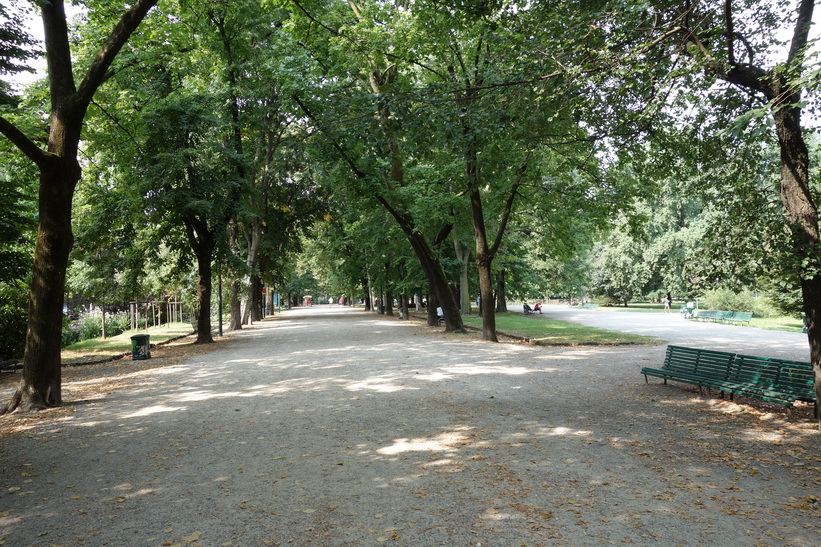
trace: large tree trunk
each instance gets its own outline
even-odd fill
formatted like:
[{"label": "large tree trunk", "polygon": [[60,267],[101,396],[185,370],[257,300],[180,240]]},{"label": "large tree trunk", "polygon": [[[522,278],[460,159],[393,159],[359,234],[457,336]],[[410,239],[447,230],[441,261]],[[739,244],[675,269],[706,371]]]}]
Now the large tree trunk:
[{"label": "large tree trunk", "polygon": [[372,307],[371,299],[370,294],[371,296],[370,280],[367,278],[362,280],[362,284],[364,295],[363,302],[364,300],[364,311],[371,311]]},{"label": "large tree trunk", "polygon": [[62,313],[68,257],[73,244],[71,221],[72,197],[81,173],[77,158],[82,127],[88,106],[120,50],[157,0],[137,0],[123,16],[108,36],[88,67],[79,87],[75,85],[69,38],[63,0],[39,3],[43,24],[51,106],[47,152],[0,114],[0,132],[38,166],[40,175],[38,236],[36,240],[30,292],[23,374],[22,382],[2,412],[39,409],[61,404],[61,349]]},{"label": "large tree trunk", "polygon": [[506,299],[505,277],[506,273],[505,269],[501,269],[497,272],[496,279],[496,307],[495,311],[498,313],[507,312]]},{"label": "large tree trunk", "polygon": [[252,273],[250,283],[251,287],[250,294],[251,298],[250,303],[251,314],[250,317],[251,321],[260,321],[262,318],[262,307],[261,303],[262,299],[262,282],[259,276]]},{"label": "large tree trunk", "polygon": [[376,198],[396,220],[412,247],[428,279],[431,291],[435,292],[439,305],[443,308],[447,332],[466,332],[462,320],[456,301],[449,285],[440,261],[423,236],[414,226],[408,215],[401,213],[384,198],[376,193]]},{"label": "large tree trunk", "polygon": [[454,246],[456,257],[460,264],[459,291],[459,303],[462,315],[471,314],[471,303],[469,285],[469,270],[470,254],[469,249],[465,246],[454,236]]},{"label": "large tree trunk", "polygon": [[393,306],[393,295],[390,290],[386,290],[383,294],[384,304],[384,309],[385,315],[392,316],[394,315]]},{"label": "large tree trunk", "polygon": [[69,254],[73,244],[71,213],[73,191],[80,177],[80,168],[76,161],[54,161],[52,167],[41,172],[40,178],[38,235],[36,239],[32,278],[29,295],[29,309],[22,381],[5,410],[36,410],[62,405],[61,384],[61,359],[62,319],[66,273]]},{"label": "large tree trunk", "polygon": [[427,316],[427,325],[434,327],[438,326],[438,322],[437,307],[440,305],[435,293],[431,290],[428,295]]},{"label": "large tree trunk", "polygon": [[[241,295],[242,291],[240,281],[234,277],[229,284],[229,309],[230,313],[229,330],[241,330],[243,325],[242,318]],[[232,219],[229,223],[227,228],[229,237],[229,245],[232,255],[237,256],[239,252],[238,237],[239,239],[239,227],[236,219]]]},{"label": "large tree trunk", "polygon": [[241,300],[240,296],[242,291],[240,281],[235,279],[231,281],[229,289],[229,301],[230,315],[229,330],[242,330],[242,313]]},{"label": "large tree trunk", "polygon": [[[810,192],[809,175],[809,153],[800,128],[800,111],[796,108],[783,108],[775,112],[774,117],[780,148],[781,164],[781,199],[790,220],[796,254],[805,266],[801,284],[804,310],[807,318],[808,339],[815,377],[816,401],[821,401],[821,275],[815,273],[821,265],[821,234],[819,230],[819,217],[817,207]],[[821,428],[821,415],[816,404],[816,417]]]},{"label": "large tree trunk", "polygon": [[474,188],[471,194],[471,204],[473,216],[476,245],[475,255],[479,278],[481,301],[486,304],[482,308],[483,326],[482,331],[484,340],[498,342],[495,325],[495,313],[493,303],[494,299],[493,288],[493,280],[491,272],[492,257],[490,253],[485,227],[483,210],[479,188]]},{"label": "large tree trunk", "polygon": [[[252,273],[247,276],[247,291],[246,298],[247,302],[246,307],[243,313],[242,322],[243,326],[251,321],[260,319],[260,310],[258,305],[261,285],[258,275]],[[250,272],[254,272],[258,261],[258,252],[262,236],[262,223],[260,218],[254,218],[251,222],[250,234],[246,233],[247,252],[246,259],[246,266]]]},{"label": "large tree trunk", "polygon": [[211,258],[213,247],[207,250],[204,249],[202,253],[197,253],[198,273],[197,293],[198,313],[198,323],[196,344],[213,343],[213,338],[211,332],[211,316],[212,272]]},{"label": "large tree trunk", "polygon": [[[274,301],[273,296],[274,292],[274,288],[269,285],[266,289],[265,304],[266,315],[274,315],[275,310],[274,309]],[[263,318],[261,316],[260,320]]]}]

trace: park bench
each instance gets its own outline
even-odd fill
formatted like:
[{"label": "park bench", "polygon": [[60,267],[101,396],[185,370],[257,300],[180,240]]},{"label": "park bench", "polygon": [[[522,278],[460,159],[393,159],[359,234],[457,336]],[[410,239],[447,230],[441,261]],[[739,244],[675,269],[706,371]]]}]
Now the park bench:
[{"label": "park bench", "polygon": [[737,354],[728,379],[718,387],[732,395],[737,394],[789,406],[795,401],[815,402],[814,381],[814,375],[811,363],[799,361],[743,355]]},{"label": "park bench", "polygon": [[22,369],[23,365],[19,363],[19,360],[15,359],[0,361],[0,373],[7,370],[13,372],[19,369]]},{"label": "park bench", "polygon": [[714,321],[717,319],[718,315],[717,311],[711,310],[698,310],[691,318],[698,320],[709,320]]},{"label": "park bench", "polygon": [[665,359],[661,368],[643,367],[641,371],[647,383],[648,376],[661,377],[666,385],[668,379],[698,386],[700,391],[702,387],[709,387],[727,379],[735,357],[734,353],[669,345],[667,349]]},{"label": "park bench", "polygon": [[817,405],[814,389],[814,375],[811,363],[799,361],[752,356],[716,351],[670,345],[667,349],[665,360],[661,368],[644,367],[640,370],[648,383],[648,375],[662,378],[665,384],[669,380],[696,385],[701,393],[701,388],[714,389],[729,394],[731,399],[736,394],[769,402],[790,406],[796,401],[812,402]]},{"label": "park bench", "polygon": [[730,312],[730,315],[724,318],[723,320],[728,322],[735,323],[749,324],[752,318],[753,314],[752,312]]},{"label": "park bench", "polygon": [[752,312],[738,312],[719,310],[698,310],[695,315],[690,315],[688,318],[699,320],[705,320],[735,323],[749,324],[752,318]]}]

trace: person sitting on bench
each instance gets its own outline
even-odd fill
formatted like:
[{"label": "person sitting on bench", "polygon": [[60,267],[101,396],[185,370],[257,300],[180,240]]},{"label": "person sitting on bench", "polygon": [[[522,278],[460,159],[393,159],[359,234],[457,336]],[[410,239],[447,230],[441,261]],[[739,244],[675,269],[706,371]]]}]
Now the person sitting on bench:
[{"label": "person sitting on bench", "polygon": [[534,314],[537,310],[538,312],[538,313],[542,314],[542,305],[540,301],[534,304],[533,310]]},{"label": "person sitting on bench", "polygon": [[523,310],[525,314],[528,314],[533,312],[533,310],[525,301],[523,304]]},{"label": "person sitting on bench", "polygon": [[440,306],[438,307],[437,308],[437,312],[438,322],[440,323],[444,321],[444,314],[443,310],[441,306]]}]

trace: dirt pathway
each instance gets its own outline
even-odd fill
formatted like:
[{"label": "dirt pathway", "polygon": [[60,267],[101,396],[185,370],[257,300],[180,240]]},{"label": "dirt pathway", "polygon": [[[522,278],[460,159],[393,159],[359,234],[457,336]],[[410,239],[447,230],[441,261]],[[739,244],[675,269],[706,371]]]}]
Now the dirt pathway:
[{"label": "dirt pathway", "polygon": [[693,391],[644,381],[639,367],[662,361],[664,347],[571,349],[483,343],[406,322],[338,308],[300,310],[235,334],[219,350],[174,365],[144,370],[118,379],[120,388],[99,399],[72,404],[30,424],[15,415],[0,418],[0,545],[381,545],[584,545],[613,543],[703,545],[821,545],[821,439],[804,408],[791,413],[700,397]]}]

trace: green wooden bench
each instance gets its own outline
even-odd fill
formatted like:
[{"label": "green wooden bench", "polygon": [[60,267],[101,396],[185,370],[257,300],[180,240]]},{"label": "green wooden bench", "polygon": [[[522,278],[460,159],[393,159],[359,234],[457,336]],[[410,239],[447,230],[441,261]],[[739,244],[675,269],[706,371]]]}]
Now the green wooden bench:
[{"label": "green wooden bench", "polygon": [[797,400],[808,402],[815,402],[814,375],[811,363],[799,361],[745,355],[737,354],[731,372],[727,380],[719,387],[726,392],[756,398],[770,402],[786,405],[791,405]]},{"label": "green wooden bench", "polygon": [[648,383],[648,376],[661,377],[666,385],[668,379],[691,384],[698,386],[700,391],[702,387],[708,387],[727,380],[735,357],[735,353],[668,345],[664,362],[661,368],[645,367],[640,370]]},{"label": "green wooden bench", "polygon": [[693,319],[700,320],[709,320],[713,321],[717,319],[717,311],[711,310],[703,310],[699,309],[692,317]]},{"label": "green wooden bench", "polygon": [[796,401],[812,402],[817,406],[814,388],[814,374],[811,363],[799,361],[743,355],[717,351],[683,347],[670,345],[667,349],[665,360],[661,368],[644,367],[640,370],[648,383],[648,376],[661,377],[666,385],[668,379],[698,386],[700,393],[702,388],[713,389],[730,394],[731,399],[735,394],[779,404],[790,406]]},{"label": "green wooden bench", "polygon": [[721,310],[698,310],[696,315],[689,317],[698,320],[705,320],[735,323],[744,323],[749,324],[753,314],[750,312],[737,312]]},{"label": "green wooden bench", "polygon": [[752,312],[730,312],[730,315],[724,318],[723,320],[728,322],[735,323],[749,324],[752,318],[753,314]]}]

